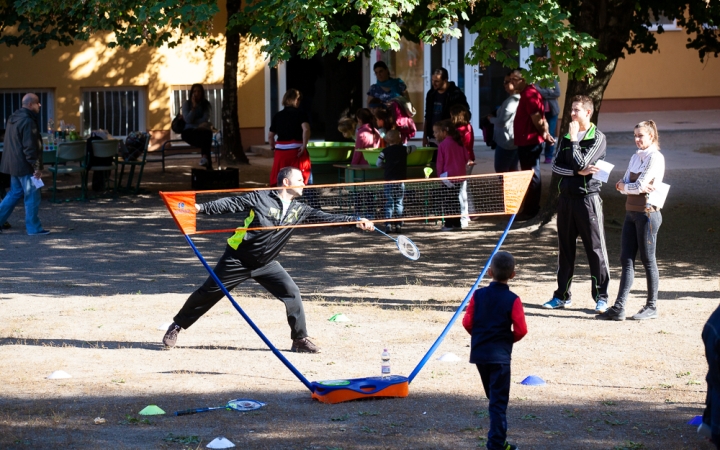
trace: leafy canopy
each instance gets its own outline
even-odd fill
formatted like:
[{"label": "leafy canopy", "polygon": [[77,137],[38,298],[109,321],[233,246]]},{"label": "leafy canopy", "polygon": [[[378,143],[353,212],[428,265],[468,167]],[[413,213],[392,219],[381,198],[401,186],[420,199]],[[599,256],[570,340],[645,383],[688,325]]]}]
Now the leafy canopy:
[{"label": "leafy canopy", "polygon": [[0,0],[0,44],[28,46],[35,54],[50,42],[56,42],[61,45],[71,45],[75,40],[86,41],[95,33],[111,32],[109,47],[121,46],[127,48],[140,45],[160,46],[166,44],[171,47],[178,45],[185,36],[191,39],[209,36],[213,19],[219,10],[215,1],[209,0]]},{"label": "leafy canopy", "polygon": [[[522,46],[534,45],[547,47],[556,65],[573,78],[591,77],[595,72],[593,61],[603,57],[595,49],[595,41],[588,34],[576,32],[568,22],[568,14],[562,11],[556,0],[353,0],[256,0],[229,21],[236,24],[244,23],[252,36],[263,45],[263,50],[269,54],[273,63],[289,59],[292,48],[296,48],[300,56],[309,58],[316,54],[336,53],[341,57],[351,59],[374,48],[385,50],[399,50],[401,36],[414,41],[433,43],[440,39],[461,36],[457,24],[465,25],[477,36],[466,58],[468,64],[488,65],[495,59],[510,68],[517,68],[517,52],[503,49],[503,40],[515,40]],[[554,77],[547,64],[531,56],[529,77],[534,80],[550,79]]]}]

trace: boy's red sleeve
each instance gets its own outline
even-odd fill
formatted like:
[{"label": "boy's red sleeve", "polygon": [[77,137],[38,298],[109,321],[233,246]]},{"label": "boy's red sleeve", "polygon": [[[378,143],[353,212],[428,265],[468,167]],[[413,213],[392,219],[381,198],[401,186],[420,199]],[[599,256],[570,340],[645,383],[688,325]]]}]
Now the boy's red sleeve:
[{"label": "boy's red sleeve", "polygon": [[463,318],[462,324],[468,333],[472,334],[473,323],[474,313],[474,294],[467,307],[466,312]]},{"label": "boy's red sleeve", "polygon": [[511,316],[513,327],[514,342],[521,340],[527,333],[527,327],[524,313],[523,306],[519,297],[518,297],[513,305]]}]

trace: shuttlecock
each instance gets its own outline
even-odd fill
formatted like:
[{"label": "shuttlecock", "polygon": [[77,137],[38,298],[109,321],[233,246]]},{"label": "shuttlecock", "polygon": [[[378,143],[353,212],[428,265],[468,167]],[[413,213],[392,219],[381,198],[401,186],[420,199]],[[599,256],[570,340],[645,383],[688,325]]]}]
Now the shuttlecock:
[{"label": "shuttlecock", "polygon": [[216,449],[222,449],[235,447],[235,444],[233,443],[229,440],[224,437],[218,437],[213,440],[207,445],[207,448]]},{"label": "shuttlecock", "polygon": [[165,411],[155,405],[149,405],[142,410],[137,414],[142,415],[160,415],[165,414]]},{"label": "shuttlecock", "polygon": [[71,378],[71,375],[61,370],[57,370],[59,371],[55,371],[45,378],[50,379],[66,379]]},{"label": "shuttlecock", "polygon": [[439,361],[448,362],[456,362],[461,360],[458,356],[453,353],[446,353],[436,359]]}]

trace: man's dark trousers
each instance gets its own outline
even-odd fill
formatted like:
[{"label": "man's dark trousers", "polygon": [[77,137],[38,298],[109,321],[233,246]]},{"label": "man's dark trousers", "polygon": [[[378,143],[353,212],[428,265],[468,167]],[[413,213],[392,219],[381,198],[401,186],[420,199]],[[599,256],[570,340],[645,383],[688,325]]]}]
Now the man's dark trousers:
[{"label": "man's dark trousers", "polygon": [[571,299],[570,289],[574,272],[577,237],[581,237],[588,260],[592,282],[591,290],[594,301],[603,300],[608,301],[609,273],[603,223],[604,219],[602,207],[602,201],[598,193],[582,197],[571,197],[560,195],[558,199],[557,213],[557,227],[559,248],[558,257],[558,269],[557,276],[558,288],[554,293],[554,297],[563,300]]},{"label": "man's dark trousers", "polygon": [[[291,329],[291,336],[292,340],[306,338],[307,334],[304,310],[299,289],[287,272],[277,261],[273,261],[263,266],[253,269],[247,267],[236,257],[232,248],[227,247],[225,252],[213,270],[229,292],[248,278],[252,278],[278,299],[284,302],[286,309],[288,323]],[[190,326],[225,296],[212,278],[208,277],[204,284],[189,297],[182,308],[174,318],[174,322],[185,330]]]},{"label": "man's dark trousers", "polygon": [[533,175],[520,211],[520,215],[530,218],[538,214],[540,209],[541,187],[541,179],[539,158],[545,147],[545,142],[528,146],[518,146],[518,156],[521,170],[533,170]]},{"label": "man's dark trousers", "polygon": [[510,363],[488,363],[482,364],[478,363],[477,366],[485,392],[489,400],[490,429],[488,435],[487,447],[489,450],[498,449],[503,449],[503,446],[506,441],[507,429],[507,425],[506,412],[509,400],[509,394],[511,378]]}]

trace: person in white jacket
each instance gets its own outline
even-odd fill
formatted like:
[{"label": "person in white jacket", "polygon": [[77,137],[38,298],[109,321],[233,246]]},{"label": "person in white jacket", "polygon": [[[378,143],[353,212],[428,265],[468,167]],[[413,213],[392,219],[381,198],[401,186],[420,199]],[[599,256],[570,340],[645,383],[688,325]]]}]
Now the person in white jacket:
[{"label": "person in white jacket", "polygon": [[659,274],[655,255],[658,231],[662,223],[661,209],[650,195],[662,183],[665,170],[665,160],[660,150],[657,126],[653,120],[638,123],[634,130],[635,142],[638,149],[631,159],[623,178],[616,183],[616,190],[627,196],[625,221],[623,225],[621,241],[621,257],[622,271],[619,289],[615,304],[604,313],[595,317],[602,320],[626,320],[626,304],[634,279],[634,267],[636,257],[639,253],[644,269],[647,283],[647,295],[646,304],[630,319],[637,320],[653,319],[658,317],[657,305]]},{"label": "person in white jacket", "polygon": [[514,120],[520,96],[511,80],[510,73],[504,77],[504,87],[509,96],[498,108],[495,116],[487,116],[488,120],[494,125],[494,129],[493,138],[497,145],[495,149],[494,168],[497,173],[517,171],[519,162],[517,147],[514,143]]}]

